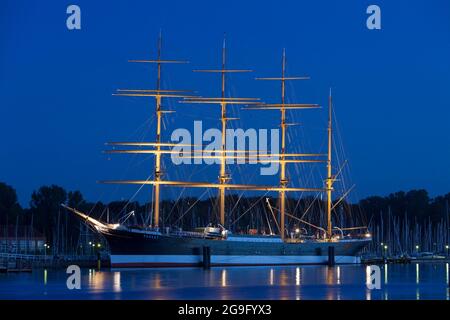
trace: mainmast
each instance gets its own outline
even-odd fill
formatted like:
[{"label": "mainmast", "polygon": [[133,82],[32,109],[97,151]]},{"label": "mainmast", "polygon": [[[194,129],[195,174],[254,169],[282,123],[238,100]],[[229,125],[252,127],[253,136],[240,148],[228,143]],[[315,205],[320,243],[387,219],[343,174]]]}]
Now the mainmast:
[{"label": "mainmast", "polygon": [[328,102],[328,126],[327,130],[328,134],[328,141],[327,164],[327,176],[326,183],[327,205],[327,238],[330,240],[332,236],[332,222],[331,218],[332,204],[332,194],[334,178],[332,175],[332,99],[331,88],[330,90]]},{"label": "mainmast", "polygon": [[224,34],[222,49],[222,55],[221,70],[194,70],[194,72],[221,73],[221,95],[220,99],[215,98],[187,99],[187,102],[192,103],[216,103],[220,104],[221,110],[221,151],[219,155],[220,167],[218,181],[219,179],[218,198],[220,223],[222,226],[226,226],[225,209],[225,193],[227,186],[227,182],[231,179],[230,175],[226,172],[226,159],[233,157],[226,154],[233,152],[232,150],[226,151],[226,139],[227,121],[232,119],[227,117],[227,104],[250,104],[254,103],[259,99],[245,98],[233,98],[225,96],[226,90],[226,73],[234,73],[253,72],[250,70],[226,69],[226,39]]}]

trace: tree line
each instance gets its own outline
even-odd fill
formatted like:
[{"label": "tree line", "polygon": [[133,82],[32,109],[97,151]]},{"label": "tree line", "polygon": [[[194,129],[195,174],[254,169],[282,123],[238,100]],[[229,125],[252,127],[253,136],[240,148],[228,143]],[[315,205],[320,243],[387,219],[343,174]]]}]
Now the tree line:
[{"label": "tree line", "polygon": [[[68,191],[57,185],[42,186],[32,193],[28,208],[23,208],[19,203],[15,189],[5,183],[0,182],[0,225],[22,225],[31,226],[46,237],[48,244],[61,247],[63,242],[65,250],[78,246],[83,226],[79,220],[59,205],[64,203],[105,222],[116,223],[120,222],[132,225],[149,225],[152,220],[152,203],[117,201],[106,203],[99,202],[93,203],[86,200],[80,191]],[[335,201],[336,207],[333,212],[333,224],[342,227],[369,226],[371,230],[377,230],[377,242],[387,238],[386,231],[390,238],[396,236],[392,228],[382,227],[380,236],[380,226],[395,220],[399,225],[409,221],[409,225],[431,224],[448,223],[450,193],[432,198],[425,189],[395,192],[386,196],[373,196],[362,199],[356,203],[350,203],[345,200]],[[227,228],[233,232],[247,232],[251,229],[266,233],[277,233],[277,199],[270,197],[241,197],[236,194],[229,194],[227,198]],[[194,197],[186,197],[176,200],[161,200],[160,227],[175,226],[187,230],[202,226],[217,220],[217,198],[198,199]],[[291,215],[302,219],[316,225],[325,225],[325,202],[316,196],[307,196],[300,199],[294,198],[287,198],[287,212]],[[312,235],[316,230],[290,217],[287,221],[287,230],[293,230],[299,228]],[[398,237],[404,237],[398,233]]]}]

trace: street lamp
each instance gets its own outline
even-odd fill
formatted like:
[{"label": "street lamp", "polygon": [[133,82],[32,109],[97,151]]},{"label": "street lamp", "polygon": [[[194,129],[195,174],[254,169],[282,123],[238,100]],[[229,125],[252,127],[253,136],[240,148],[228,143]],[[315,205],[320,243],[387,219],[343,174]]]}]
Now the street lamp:
[{"label": "street lamp", "polygon": [[449,255],[449,245],[446,245],[445,247],[447,254],[447,258]]},{"label": "street lamp", "polygon": [[420,247],[418,246],[420,245],[416,245],[415,247],[417,254],[418,252]]},{"label": "street lamp", "polygon": [[46,257],[47,253],[47,249],[51,248],[50,247],[49,245],[45,244],[44,245],[44,253]]},{"label": "street lamp", "polygon": [[385,246],[383,247],[385,251],[385,259],[387,257],[387,253],[388,247],[387,245],[383,245]]}]

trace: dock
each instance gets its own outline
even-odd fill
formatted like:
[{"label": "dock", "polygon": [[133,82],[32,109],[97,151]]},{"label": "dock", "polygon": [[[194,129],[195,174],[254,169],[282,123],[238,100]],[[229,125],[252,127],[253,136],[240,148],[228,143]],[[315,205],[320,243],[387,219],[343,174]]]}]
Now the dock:
[{"label": "dock", "polygon": [[[4,253],[0,253],[0,273],[25,272],[31,272],[35,268],[60,268],[75,264],[81,267],[98,267],[99,257],[96,255],[36,255],[24,254]],[[100,265],[107,268],[110,264],[109,258],[103,254],[100,258]]]}]

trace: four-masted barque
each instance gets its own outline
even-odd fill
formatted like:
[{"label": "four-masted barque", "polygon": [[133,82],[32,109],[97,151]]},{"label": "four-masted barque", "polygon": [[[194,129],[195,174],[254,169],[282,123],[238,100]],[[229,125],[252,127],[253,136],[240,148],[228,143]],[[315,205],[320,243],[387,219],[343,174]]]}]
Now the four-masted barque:
[{"label": "four-masted barque", "polygon": [[[156,128],[156,139],[152,142],[113,142],[108,145],[129,149],[110,150],[109,153],[150,154],[155,156],[153,178],[146,180],[130,180],[102,181],[106,183],[145,185],[151,185],[153,189],[152,222],[148,225],[139,227],[116,223],[103,222],[93,218],[75,208],[65,207],[106,238],[110,248],[111,266],[117,267],[198,266],[203,264],[218,265],[271,265],[341,263],[356,263],[360,261],[358,255],[362,248],[370,242],[371,236],[366,227],[339,228],[332,226],[332,216],[333,206],[332,199],[333,183],[337,180],[332,171],[332,107],[331,90],[329,95],[328,130],[328,150],[326,155],[316,154],[288,153],[286,148],[287,112],[295,109],[319,108],[317,104],[286,103],[285,86],[286,81],[308,79],[308,77],[285,76],[286,56],[284,50],[282,57],[281,76],[277,77],[257,78],[257,80],[276,81],[281,82],[281,98],[279,103],[266,104],[257,99],[226,96],[227,73],[249,72],[252,70],[228,69],[226,65],[226,48],[224,39],[222,51],[222,64],[220,69],[193,70],[197,72],[218,73],[221,77],[221,95],[217,97],[204,97],[190,96],[189,91],[165,89],[161,85],[161,71],[164,64],[176,64],[188,62],[180,60],[168,60],[161,57],[162,40],[160,35],[158,42],[158,54],[155,60],[131,60],[129,62],[157,64],[157,81],[155,89],[122,89],[117,91],[116,96],[151,97],[155,102]],[[172,111],[163,109],[162,99],[178,99],[185,103],[219,105],[221,112],[221,149],[205,156],[218,159],[220,169],[218,180],[213,182],[171,181],[163,179],[161,167],[161,156],[174,153],[172,149],[177,143],[162,141],[162,116]],[[230,119],[227,114],[227,105],[241,105],[250,110],[280,110],[281,149],[277,155],[271,154],[263,155],[241,150],[227,150],[226,135],[227,124]],[[174,227],[160,227],[160,186],[191,188],[212,188],[218,190],[218,201],[219,223],[184,231]],[[278,233],[262,234],[234,234],[226,228],[226,190],[244,190],[274,192],[278,194],[278,205],[275,213],[270,209],[274,215]],[[239,157],[256,158],[266,161],[278,161],[280,168],[278,185],[272,186],[231,183],[231,176],[226,170],[226,160]],[[286,212],[286,195],[290,192],[318,192],[326,195],[326,226],[317,226]],[[326,166],[326,179],[323,188],[301,188],[289,186],[289,179],[286,173],[286,164],[307,162],[323,162]],[[286,229],[286,216],[318,230],[318,236],[308,238]],[[201,151],[199,153],[193,152],[191,157],[202,157],[206,155]],[[327,158],[317,160],[321,155]]]}]

